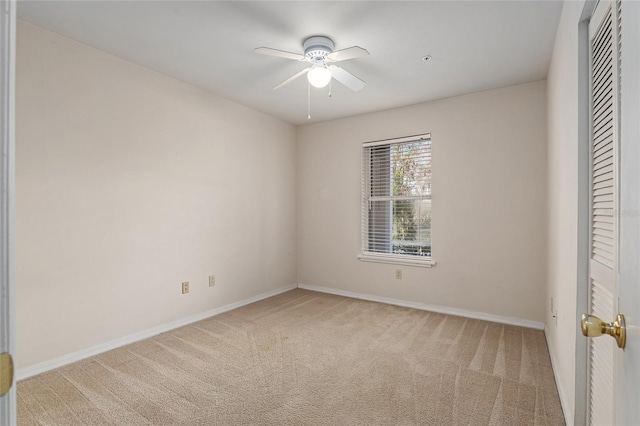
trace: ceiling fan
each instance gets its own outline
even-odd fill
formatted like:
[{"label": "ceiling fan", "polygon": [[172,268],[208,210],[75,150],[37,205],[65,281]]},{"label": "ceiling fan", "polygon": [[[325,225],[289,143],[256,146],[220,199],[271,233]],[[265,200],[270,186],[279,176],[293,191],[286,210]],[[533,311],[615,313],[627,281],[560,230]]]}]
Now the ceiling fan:
[{"label": "ceiling fan", "polygon": [[361,47],[355,46],[333,52],[334,44],[332,40],[324,36],[313,36],[304,40],[303,44],[304,54],[295,53],[264,47],[255,48],[256,53],[301,61],[309,62],[311,66],[299,72],[272,88],[277,89],[286,85],[307,73],[308,82],[315,87],[325,87],[333,78],[353,91],[361,90],[365,86],[365,82],[344,69],[332,64],[336,62],[368,56],[369,52]]}]

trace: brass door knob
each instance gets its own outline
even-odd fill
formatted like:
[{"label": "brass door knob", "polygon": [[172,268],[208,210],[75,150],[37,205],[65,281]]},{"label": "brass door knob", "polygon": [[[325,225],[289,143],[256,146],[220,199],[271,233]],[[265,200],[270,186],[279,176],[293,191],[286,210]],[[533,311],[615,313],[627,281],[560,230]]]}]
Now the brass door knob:
[{"label": "brass door knob", "polygon": [[9,353],[0,353],[0,396],[6,394],[10,389],[12,385],[13,381],[13,375],[14,371],[13,364],[13,359]]},{"label": "brass door knob", "polygon": [[606,323],[596,316],[589,314],[582,314],[581,327],[583,335],[587,337],[596,337],[607,334],[615,338],[619,348],[624,348],[626,343],[626,328],[624,315],[618,313],[616,320],[610,323]]}]

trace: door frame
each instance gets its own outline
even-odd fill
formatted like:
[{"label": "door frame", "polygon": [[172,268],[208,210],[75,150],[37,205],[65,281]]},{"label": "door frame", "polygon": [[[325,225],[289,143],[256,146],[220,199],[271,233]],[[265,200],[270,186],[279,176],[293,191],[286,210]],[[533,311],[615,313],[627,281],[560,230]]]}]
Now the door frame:
[{"label": "door frame", "polygon": [[640,155],[640,4],[633,1],[623,1],[622,30],[622,42],[626,49],[622,54],[622,85],[624,92],[621,98],[621,116],[620,135],[621,139],[620,158],[620,204],[619,208],[620,226],[619,297],[619,311],[626,316],[627,340],[624,351],[617,351],[618,361],[618,370],[616,419],[619,424],[640,424],[640,409],[637,398],[640,380],[640,317],[639,313],[640,301],[640,265],[637,260],[640,249],[640,171],[637,166]]},{"label": "door frame", "polygon": [[[15,229],[14,214],[14,199],[15,184],[14,177],[15,155],[15,86],[16,10],[17,4],[15,0],[0,0],[0,21],[2,30],[0,32],[0,352],[8,352],[15,355],[15,283],[14,264],[15,254],[14,233]],[[10,391],[0,398],[0,424],[7,425],[16,424],[16,388],[15,382]]]}]

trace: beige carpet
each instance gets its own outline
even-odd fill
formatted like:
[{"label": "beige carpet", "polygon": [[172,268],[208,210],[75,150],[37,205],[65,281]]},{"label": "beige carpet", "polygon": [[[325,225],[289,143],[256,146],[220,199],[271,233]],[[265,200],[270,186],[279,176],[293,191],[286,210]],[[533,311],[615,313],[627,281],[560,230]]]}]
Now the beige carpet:
[{"label": "beige carpet", "polygon": [[246,425],[564,425],[563,418],[543,332],[535,330],[369,302],[302,290],[295,290],[266,300],[18,382],[18,417],[20,425]]}]

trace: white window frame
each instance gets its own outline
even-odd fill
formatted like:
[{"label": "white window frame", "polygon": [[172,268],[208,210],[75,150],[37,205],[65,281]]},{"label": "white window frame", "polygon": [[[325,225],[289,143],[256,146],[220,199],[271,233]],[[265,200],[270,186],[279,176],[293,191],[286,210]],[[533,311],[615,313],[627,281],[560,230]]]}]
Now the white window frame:
[{"label": "white window frame", "polygon": [[369,221],[368,207],[370,195],[368,192],[369,185],[366,181],[370,175],[370,166],[364,158],[364,150],[371,147],[397,144],[414,141],[425,140],[431,141],[431,133],[424,134],[377,141],[365,142],[362,145],[363,153],[362,157],[361,184],[361,208],[362,212],[361,217],[361,252],[358,256],[359,260],[367,262],[383,263],[401,265],[424,267],[433,267],[436,263],[433,257],[433,251],[430,256],[421,256],[391,253],[383,253],[368,251],[366,249],[368,245]]}]

